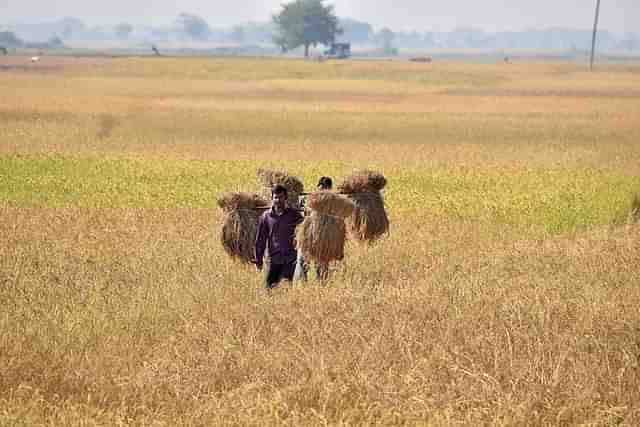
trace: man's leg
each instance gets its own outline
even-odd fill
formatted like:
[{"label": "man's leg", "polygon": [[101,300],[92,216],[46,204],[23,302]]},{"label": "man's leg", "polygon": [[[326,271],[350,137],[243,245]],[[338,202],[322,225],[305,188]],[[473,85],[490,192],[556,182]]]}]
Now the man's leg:
[{"label": "man's leg", "polygon": [[301,251],[298,252],[298,257],[295,269],[294,278],[295,281],[303,280],[301,281],[307,281],[308,275],[308,266]]},{"label": "man's leg", "polygon": [[290,281],[293,281],[294,276],[296,269],[296,259],[294,259],[294,260],[290,262],[283,265],[281,270],[280,279],[286,279]]},{"label": "man's leg", "polygon": [[277,286],[281,279],[282,272],[284,265],[282,264],[278,264],[270,263],[267,271],[265,275],[265,287],[268,289],[273,289]]}]

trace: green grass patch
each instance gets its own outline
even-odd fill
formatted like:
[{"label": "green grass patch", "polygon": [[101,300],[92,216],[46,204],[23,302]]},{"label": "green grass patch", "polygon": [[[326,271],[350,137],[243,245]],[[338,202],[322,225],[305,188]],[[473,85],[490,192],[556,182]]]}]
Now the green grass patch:
[{"label": "green grass patch", "polygon": [[[389,182],[386,192],[386,200],[391,213],[399,219],[403,216],[442,216],[479,221],[490,224],[503,224],[553,234],[582,230],[594,226],[619,222],[630,214],[633,197],[640,186],[640,177],[631,177],[612,171],[582,168],[541,169],[489,168],[395,168],[386,169]],[[250,161],[213,161],[47,156],[0,156],[0,201],[23,206],[64,207],[148,207],[161,208],[184,207],[213,207],[217,195],[229,191],[258,189],[254,171],[259,167],[275,167],[279,165]],[[313,189],[318,176],[325,174],[333,175],[337,182],[350,171],[345,162],[314,162],[283,165],[304,180],[308,189]]]},{"label": "green grass patch", "polygon": [[[496,168],[488,169],[466,168],[399,171],[399,175],[393,177],[391,188],[404,188],[408,194],[397,201],[401,210],[409,214],[425,211],[433,214],[514,226],[530,232],[554,234],[584,230],[594,226],[623,222],[630,213],[634,193],[640,186],[640,177],[631,177],[612,171],[591,168],[527,169]],[[390,202],[395,202],[396,195],[389,195]]]},{"label": "green grass patch", "polygon": [[21,205],[56,207],[70,206],[91,207],[212,207],[215,194],[233,187],[239,182],[248,180],[247,170],[240,163],[185,161],[164,161],[109,158],[82,158],[55,156],[9,156],[0,158],[0,199]]}]

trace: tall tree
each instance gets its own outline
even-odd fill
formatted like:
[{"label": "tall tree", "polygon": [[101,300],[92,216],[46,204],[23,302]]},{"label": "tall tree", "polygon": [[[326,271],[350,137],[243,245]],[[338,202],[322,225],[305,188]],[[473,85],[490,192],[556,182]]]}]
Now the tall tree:
[{"label": "tall tree", "polygon": [[318,44],[329,45],[334,42],[336,35],[343,33],[338,24],[338,19],[334,13],[334,7],[330,5],[324,5],[324,0],[296,0],[283,4],[280,13],[272,17],[277,29],[274,41],[284,52],[304,45],[305,58],[309,56],[309,48]]},{"label": "tall tree", "polygon": [[0,31],[0,43],[5,47],[13,48],[17,47],[21,47],[23,45],[23,41],[16,36],[13,32],[5,31]]}]

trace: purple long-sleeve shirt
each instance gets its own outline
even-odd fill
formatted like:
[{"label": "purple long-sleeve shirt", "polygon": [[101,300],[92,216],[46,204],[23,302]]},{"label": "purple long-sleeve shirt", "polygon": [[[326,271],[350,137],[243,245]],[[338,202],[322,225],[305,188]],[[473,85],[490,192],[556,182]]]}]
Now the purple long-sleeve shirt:
[{"label": "purple long-sleeve shirt", "polygon": [[269,251],[269,256],[273,264],[282,264],[293,262],[297,256],[295,245],[295,232],[296,226],[302,222],[304,218],[300,212],[290,208],[285,209],[281,215],[277,215],[273,208],[264,213],[259,219],[256,237],[255,249],[256,261],[257,265],[262,265],[266,248],[268,247]]}]

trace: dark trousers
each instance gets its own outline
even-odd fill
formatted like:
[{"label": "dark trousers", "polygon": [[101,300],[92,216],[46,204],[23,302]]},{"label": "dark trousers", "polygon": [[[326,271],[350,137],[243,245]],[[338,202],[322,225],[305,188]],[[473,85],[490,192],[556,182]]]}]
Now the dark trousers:
[{"label": "dark trousers", "polygon": [[284,279],[291,281],[293,280],[295,270],[296,266],[296,260],[294,257],[293,261],[287,263],[281,264],[270,263],[267,272],[265,276],[265,287],[268,289],[273,289]]}]

